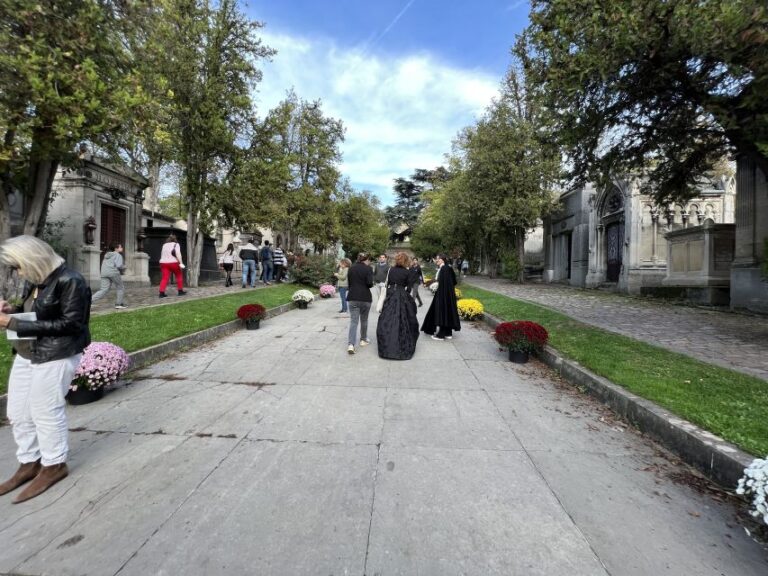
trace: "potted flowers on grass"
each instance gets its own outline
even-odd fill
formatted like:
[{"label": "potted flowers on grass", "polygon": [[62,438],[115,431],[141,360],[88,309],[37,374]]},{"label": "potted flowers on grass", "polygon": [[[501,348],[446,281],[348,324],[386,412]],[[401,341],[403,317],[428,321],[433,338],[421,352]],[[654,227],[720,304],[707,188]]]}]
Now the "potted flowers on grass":
[{"label": "potted flowers on grass", "polygon": [[330,284],[324,284],[319,287],[319,293],[322,298],[331,298],[336,295],[336,290],[334,286]]},{"label": "potted flowers on grass", "polygon": [[266,314],[266,308],[260,304],[245,304],[238,309],[236,314],[240,319],[244,321],[247,329],[250,330],[258,329],[260,326],[260,320],[264,318]]},{"label": "potted flowers on grass", "polygon": [[121,375],[125,373],[130,365],[130,358],[122,348],[108,342],[94,342],[85,348],[79,365],[75,372],[67,397],[69,403],[75,405],[90,403],[101,398],[105,387],[116,382]]},{"label": "potted flowers on grass", "polygon": [[768,457],[765,459],[755,459],[744,471],[744,476],[739,480],[736,493],[742,495],[752,496],[752,509],[750,513],[755,517],[761,519],[768,526]]},{"label": "potted flowers on grass", "polygon": [[314,295],[308,290],[304,289],[300,289],[295,292],[292,296],[292,301],[296,303],[297,307],[301,309],[307,309],[308,304],[314,301]]},{"label": "potted flowers on grass", "polygon": [[472,321],[482,318],[484,312],[484,308],[481,302],[477,299],[465,298],[457,301],[457,307],[460,319]]},{"label": "potted flowers on grass", "polygon": [[503,347],[508,348],[510,361],[518,363],[527,363],[530,354],[542,351],[548,340],[548,334],[545,328],[537,323],[530,321],[514,321],[512,322],[502,322],[497,326],[493,335],[496,341]]}]

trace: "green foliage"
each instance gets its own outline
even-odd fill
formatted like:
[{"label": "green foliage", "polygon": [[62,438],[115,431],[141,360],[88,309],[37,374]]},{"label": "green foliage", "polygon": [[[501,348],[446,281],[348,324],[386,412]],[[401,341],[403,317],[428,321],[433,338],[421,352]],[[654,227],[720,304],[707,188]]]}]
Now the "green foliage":
[{"label": "green foliage", "polygon": [[572,179],[605,182],[613,174],[644,173],[649,187],[659,202],[695,194],[697,180],[732,151],[749,156],[768,174],[768,34],[768,8],[764,0],[722,0],[703,2],[656,0],[581,0],[577,9],[567,0],[532,0],[530,16],[531,23],[516,45],[516,52],[524,61],[530,86],[536,86],[536,95],[552,114],[551,132],[567,155]]},{"label": "green foliage", "polygon": [[748,452],[761,456],[768,453],[768,398],[765,381],[701,361],[623,336],[585,325],[562,314],[538,305],[527,303],[473,287],[464,287],[464,297],[477,298],[483,302],[486,312],[504,320],[526,319],[534,321],[545,327],[549,334],[550,344],[567,357],[632,392],[659,404],[676,414],[732,442]]},{"label": "green foliage", "polygon": [[[91,318],[90,327],[93,341],[107,341],[117,345],[130,352],[166,342],[175,338],[228,322],[232,321],[238,308],[245,304],[259,303],[268,309],[291,302],[291,297],[297,286],[293,284],[276,286],[250,291],[239,291],[233,294],[192,300],[156,307],[99,315]],[[5,392],[12,361],[11,348],[6,339],[2,338],[0,342],[0,395]]]},{"label": "green foliage", "polygon": [[68,217],[63,219],[52,221],[46,221],[41,238],[51,246],[57,254],[66,260],[69,258],[70,247],[64,243],[63,234],[63,228],[67,225]]},{"label": "green foliage", "polygon": [[502,256],[502,277],[516,282],[520,281],[523,275],[524,267],[516,252],[505,252]]},{"label": "green foliage", "polygon": [[336,263],[335,259],[329,256],[318,255],[298,256],[295,265],[291,272],[294,279],[298,283],[317,288],[322,284],[331,283],[334,279],[333,275],[336,269]]},{"label": "green foliage", "polygon": [[382,213],[378,206],[378,200],[368,192],[357,193],[349,188],[342,199],[337,200],[335,206],[339,223],[339,235],[343,249],[346,255],[354,260],[360,252],[375,254],[383,253],[386,249],[389,239],[389,230],[384,223]]}]

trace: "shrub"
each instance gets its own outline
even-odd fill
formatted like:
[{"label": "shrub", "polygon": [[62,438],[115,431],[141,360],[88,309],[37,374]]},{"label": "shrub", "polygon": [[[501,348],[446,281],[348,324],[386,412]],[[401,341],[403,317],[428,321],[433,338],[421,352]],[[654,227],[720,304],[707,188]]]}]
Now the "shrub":
[{"label": "shrub", "polygon": [[298,257],[292,271],[293,279],[298,283],[310,286],[317,287],[331,282],[335,279],[333,275],[336,269],[336,262],[332,257],[316,255]]},{"label": "shrub", "polygon": [[265,307],[259,304],[246,304],[237,309],[236,313],[238,318],[245,321],[250,320],[260,320],[264,318],[266,314],[266,310]]},{"label": "shrub", "polygon": [[90,390],[97,390],[115,382],[130,367],[130,358],[122,348],[108,342],[94,342],[85,348],[79,365],[75,372],[70,388],[75,391],[80,387]]},{"label": "shrub", "polygon": [[548,340],[548,334],[545,328],[534,322],[528,321],[501,322],[496,328],[493,334],[496,341],[502,346],[511,350],[532,353],[542,350]]},{"label": "shrub", "polygon": [[334,286],[330,284],[322,284],[319,289],[320,296],[324,298],[328,298],[332,297],[336,294],[336,290]]},{"label": "shrub", "polygon": [[523,264],[520,261],[516,253],[508,252],[502,255],[502,277],[510,280],[514,282],[518,282],[520,273],[524,268]]},{"label": "shrub", "polygon": [[482,318],[484,312],[484,308],[482,304],[479,300],[468,298],[462,299],[457,302],[458,313],[461,318],[467,320],[476,320]]}]

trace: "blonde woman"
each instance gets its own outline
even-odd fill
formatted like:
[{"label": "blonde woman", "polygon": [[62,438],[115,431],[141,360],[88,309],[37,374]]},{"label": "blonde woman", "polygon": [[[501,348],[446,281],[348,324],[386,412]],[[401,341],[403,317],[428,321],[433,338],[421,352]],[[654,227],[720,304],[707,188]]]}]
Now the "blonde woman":
[{"label": "blonde woman", "polygon": [[[16,331],[18,337],[31,339],[12,340],[15,356],[9,379],[7,413],[17,447],[18,470],[10,479],[0,484],[0,495],[6,494],[31,481],[12,502],[19,503],[37,496],[67,476],[68,431],[65,407],[65,397],[84,349],[90,342],[89,324],[91,291],[81,275],[67,266],[48,244],[33,236],[17,236],[0,245],[0,263],[15,270],[25,282],[21,305],[15,307],[0,299],[0,327]],[[18,312],[35,312],[36,320],[21,320],[8,314]]]},{"label": "blonde woman", "polygon": [[345,258],[340,261],[337,271],[334,275],[338,280],[337,285],[339,294],[341,301],[341,309],[338,313],[347,313],[348,309],[347,300],[347,294],[349,285],[348,280],[348,274],[351,263],[350,259]]}]

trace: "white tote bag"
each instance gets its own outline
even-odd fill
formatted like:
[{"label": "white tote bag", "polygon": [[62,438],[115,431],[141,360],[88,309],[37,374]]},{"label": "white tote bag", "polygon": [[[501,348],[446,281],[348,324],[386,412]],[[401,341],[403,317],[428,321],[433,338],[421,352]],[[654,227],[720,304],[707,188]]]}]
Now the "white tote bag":
[{"label": "white tote bag", "polygon": [[381,313],[386,299],[388,280],[389,270],[388,270],[384,286],[381,290],[377,303],[376,309],[377,313]]}]

